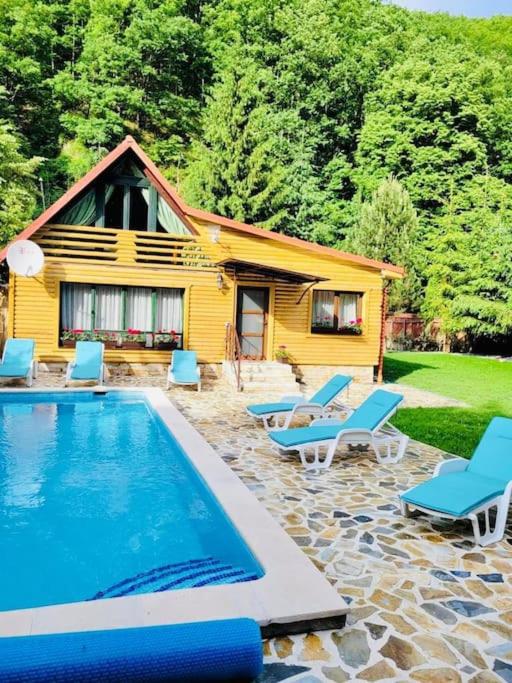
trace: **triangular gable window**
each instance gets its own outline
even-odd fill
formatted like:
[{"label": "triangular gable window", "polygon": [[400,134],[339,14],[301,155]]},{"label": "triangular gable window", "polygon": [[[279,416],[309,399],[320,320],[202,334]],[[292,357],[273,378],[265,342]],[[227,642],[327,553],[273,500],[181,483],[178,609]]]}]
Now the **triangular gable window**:
[{"label": "triangular gable window", "polygon": [[187,235],[191,232],[176,213],[148,180],[139,166],[133,160],[125,159],[122,163],[108,173],[104,179],[97,182],[70,207],[60,212],[54,221],[60,224],[104,227],[121,229],[158,232],[179,235]]}]

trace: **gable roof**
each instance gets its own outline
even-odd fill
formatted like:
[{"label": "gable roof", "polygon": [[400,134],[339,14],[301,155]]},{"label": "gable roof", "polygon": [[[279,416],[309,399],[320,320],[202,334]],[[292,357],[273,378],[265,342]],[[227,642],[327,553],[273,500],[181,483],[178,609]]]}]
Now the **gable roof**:
[{"label": "gable roof", "polygon": [[397,266],[313,243],[308,241],[274,232],[215,214],[188,206],[137,143],[132,136],[127,136],[116,148],[109,153],[28,226],[0,252],[0,262],[6,258],[8,246],[14,242],[23,239],[29,239],[35,232],[48,223],[63,209],[110,167],[123,155],[130,150],[144,166],[146,175],[192,233],[198,233],[191,219],[197,219],[251,235],[288,244],[339,260],[383,271],[391,277],[402,277],[405,269]]}]

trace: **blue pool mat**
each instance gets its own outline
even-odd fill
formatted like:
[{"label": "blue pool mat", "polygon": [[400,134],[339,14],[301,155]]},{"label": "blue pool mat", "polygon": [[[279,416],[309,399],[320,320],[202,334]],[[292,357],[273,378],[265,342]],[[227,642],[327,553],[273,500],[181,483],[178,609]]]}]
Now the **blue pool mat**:
[{"label": "blue pool mat", "polygon": [[0,682],[5,683],[107,683],[163,682],[198,683],[212,681],[252,681],[261,673],[263,656],[260,629],[256,622],[248,618],[101,631],[28,636],[0,637]]}]

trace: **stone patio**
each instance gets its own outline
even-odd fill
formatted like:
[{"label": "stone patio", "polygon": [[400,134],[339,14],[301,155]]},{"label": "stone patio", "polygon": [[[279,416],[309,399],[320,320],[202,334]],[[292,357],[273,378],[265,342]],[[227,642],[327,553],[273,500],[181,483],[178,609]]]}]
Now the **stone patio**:
[{"label": "stone patio", "polygon": [[[202,394],[187,388],[174,388],[167,394],[309,557],[351,607],[346,629],[272,639],[265,643],[265,670],[260,682],[297,681],[304,683],[327,681],[424,681],[428,683],[466,681],[477,683],[512,680],[512,519],[504,542],[484,549],[474,546],[469,525],[403,519],[399,514],[396,493],[428,477],[444,453],[413,441],[403,461],[397,465],[378,465],[371,453],[341,452],[330,469],[319,474],[304,473],[297,458],[277,456],[270,448],[265,432],[244,413],[245,403],[273,399],[272,395],[237,394],[220,380],[205,384]],[[454,405],[444,397],[390,385],[393,390],[405,390],[407,405]],[[163,386],[162,375],[151,377],[112,377],[113,385]],[[62,376],[42,372],[35,386],[63,386]],[[356,404],[376,386],[359,384],[352,387],[349,402]]]}]

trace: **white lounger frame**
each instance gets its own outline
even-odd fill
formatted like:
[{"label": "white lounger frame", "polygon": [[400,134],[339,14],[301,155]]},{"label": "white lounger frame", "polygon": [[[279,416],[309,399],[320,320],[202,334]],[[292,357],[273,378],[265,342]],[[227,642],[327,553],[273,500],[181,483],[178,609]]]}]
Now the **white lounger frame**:
[{"label": "white lounger frame", "polygon": [[[70,381],[75,382],[85,382],[92,381],[96,378],[86,379],[78,379],[76,380],[71,378],[72,371],[76,367],[76,363],[73,360],[67,363],[65,382],[66,387]],[[106,367],[104,361],[104,347],[102,347],[101,352],[101,357],[100,376],[98,379],[98,384],[103,386],[105,382],[106,372]]]},{"label": "white lounger frame", "polygon": [[[303,465],[306,470],[317,470],[330,468],[337,448],[343,443],[353,447],[361,445],[368,445],[373,448],[378,464],[393,464],[399,462],[405,453],[409,441],[409,437],[390,424],[389,420],[399,407],[395,406],[393,410],[384,417],[374,430],[358,429],[342,429],[335,439],[311,442],[287,448],[282,447],[275,443],[274,448],[279,452],[293,452],[298,451]],[[327,426],[343,422],[329,418],[321,418],[313,421],[310,426]]]},{"label": "white lounger frame", "polygon": [[[469,519],[472,524],[475,540],[478,545],[485,546],[495,543],[502,539],[505,531],[512,492],[512,481],[507,484],[504,493],[489,500],[473,509],[465,515],[457,516],[412,504],[400,498],[401,513],[406,517],[412,517],[415,512],[423,512],[430,516],[443,519],[460,520]],[[455,458],[440,462],[434,470],[433,477],[440,476],[451,473],[465,471],[469,464],[468,460],[461,458]],[[494,526],[491,526],[490,513],[494,508],[496,512]],[[403,495],[412,490],[413,487],[400,495]],[[477,517],[482,514],[482,520]],[[482,530],[481,520],[483,524]]]},{"label": "white lounger frame", "polygon": [[[38,366],[37,362],[33,358],[30,363],[29,369],[26,375],[0,376],[0,382],[9,382],[15,380],[25,380],[26,386],[31,388],[33,384],[33,380],[37,378]],[[3,357],[2,360],[3,363]]]},{"label": "white lounger frame", "polygon": [[349,384],[339,392],[327,403],[323,405],[319,403],[312,403],[300,395],[284,395],[276,402],[281,403],[294,403],[293,410],[285,411],[271,412],[258,415],[253,414],[247,406],[246,411],[248,415],[257,420],[261,420],[266,431],[279,431],[287,429],[296,415],[309,415],[313,418],[326,418],[332,413],[343,413],[348,417],[354,410],[346,405],[337,401],[340,394],[346,389],[348,397]]},{"label": "white lounger frame", "polygon": [[175,384],[177,386],[193,386],[197,385],[197,391],[201,393],[201,378],[200,369],[199,365],[196,366],[197,370],[198,377],[197,381],[191,382],[179,382],[175,380],[173,375],[172,364],[168,368],[166,389],[169,390],[171,384]]}]

